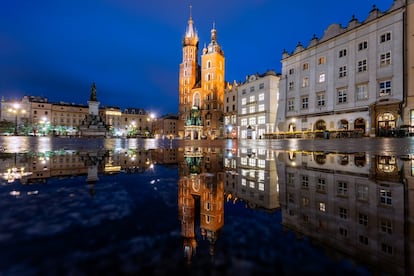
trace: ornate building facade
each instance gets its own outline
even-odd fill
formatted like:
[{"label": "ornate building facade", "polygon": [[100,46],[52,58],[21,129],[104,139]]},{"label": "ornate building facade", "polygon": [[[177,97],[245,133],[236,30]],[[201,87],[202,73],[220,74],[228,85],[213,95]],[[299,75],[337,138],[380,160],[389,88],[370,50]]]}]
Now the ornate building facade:
[{"label": "ornate building facade", "polygon": [[223,137],[224,133],[223,126],[223,107],[225,84],[225,60],[224,53],[217,41],[217,33],[214,25],[211,31],[211,40],[209,44],[203,48],[201,58],[201,65],[198,61],[198,51],[199,41],[198,34],[194,26],[191,13],[183,40],[182,64],[180,64],[179,81],[179,111],[178,134],[181,138],[188,139],[214,139],[218,137]]},{"label": "ornate building facade", "polygon": [[412,95],[412,78],[413,68],[406,68],[407,57],[412,60],[412,38],[412,14],[413,6],[412,1],[395,0],[390,8],[383,13],[375,5],[363,22],[353,16],[346,27],[333,23],[327,28],[321,38],[313,37],[307,47],[299,43],[292,53],[284,52],[282,58],[282,77],[279,89],[280,93],[278,114],[275,127],[277,131],[286,131],[359,130],[367,136],[383,136],[403,125],[413,126]]}]

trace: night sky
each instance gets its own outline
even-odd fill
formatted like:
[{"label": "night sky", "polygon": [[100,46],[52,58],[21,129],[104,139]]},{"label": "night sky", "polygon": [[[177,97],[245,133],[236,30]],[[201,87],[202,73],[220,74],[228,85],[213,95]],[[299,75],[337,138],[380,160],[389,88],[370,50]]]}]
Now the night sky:
[{"label": "night sky", "polygon": [[284,49],[291,53],[299,41],[306,47],[314,34],[320,38],[327,27],[333,23],[347,25],[354,14],[359,21],[364,21],[375,4],[382,12],[388,10],[394,0],[349,0],[345,2],[337,2],[330,0],[307,0],[287,1],[265,0],[235,0],[183,1],[161,0],[142,1],[134,0],[3,0],[0,5],[0,95],[7,100],[19,99],[25,95],[48,97],[49,102],[63,102],[87,105],[91,84],[95,82],[100,106],[117,106],[123,109],[129,107],[143,108],[160,116],[169,113],[177,113],[179,65],[182,57],[182,41],[192,5],[192,15],[200,40],[200,51],[210,40],[210,30],[215,22],[218,41],[224,51],[226,59],[226,81],[243,81],[247,75],[266,72],[269,68],[281,73],[281,57]]}]

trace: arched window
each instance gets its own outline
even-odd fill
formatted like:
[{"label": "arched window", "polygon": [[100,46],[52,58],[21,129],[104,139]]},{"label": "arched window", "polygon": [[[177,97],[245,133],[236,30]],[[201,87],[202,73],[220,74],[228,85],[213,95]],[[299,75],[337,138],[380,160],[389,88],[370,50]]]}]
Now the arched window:
[{"label": "arched window", "polygon": [[200,95],[198,92],[194,94],[193,99],[193,106],[201,107],[200,106]]}]

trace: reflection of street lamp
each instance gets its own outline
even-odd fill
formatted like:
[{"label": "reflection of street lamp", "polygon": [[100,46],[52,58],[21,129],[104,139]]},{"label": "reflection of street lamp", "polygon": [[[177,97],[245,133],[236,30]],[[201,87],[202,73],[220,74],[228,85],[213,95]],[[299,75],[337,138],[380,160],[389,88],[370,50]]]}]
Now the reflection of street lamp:
[{"label": "reflection of street lamp", "polygon": [[14,113],[15,117],[14,134],[15,135],[19,134],[18,133],[17,126],[17,118],[19,111],[20,110],[20,113],[24,114],[26,112],[25,110],[21,110],[19,109],[21,108],[19,104],[17,103],[16,102],[13,106],[13,108],[9,108],[8,110],[10,113]]},{"label": "reflection of street lamp", "polygon": [[153,113],[150,113],[149,118],[147,119],[150,123],[150,127],[151,127],[150,131],[150,135],[155,136],[154,127],[154,121],[156,117],[157,116]]},{"label": "reflection of street lamp", "polygon": [[40,120],[41,126],[41,133],[42,135],[46,135],[47,133],[48,121],[46,117],[43,117],[41,121]]}]

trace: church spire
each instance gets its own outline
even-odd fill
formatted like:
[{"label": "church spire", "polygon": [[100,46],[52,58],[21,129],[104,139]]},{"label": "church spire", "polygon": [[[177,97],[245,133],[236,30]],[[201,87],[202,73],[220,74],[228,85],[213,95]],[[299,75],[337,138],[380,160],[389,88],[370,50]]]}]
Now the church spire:
[{"label": "church spire", "polygon": [[188,25],[186,31],[185,38],[193,38],[198,39],[197,31],[196,30],[193,25],[192,12],[192,5],[190,5],[190,16],[188,21]]}]

